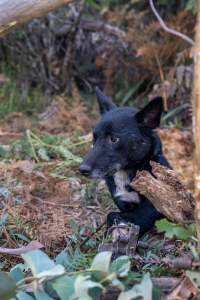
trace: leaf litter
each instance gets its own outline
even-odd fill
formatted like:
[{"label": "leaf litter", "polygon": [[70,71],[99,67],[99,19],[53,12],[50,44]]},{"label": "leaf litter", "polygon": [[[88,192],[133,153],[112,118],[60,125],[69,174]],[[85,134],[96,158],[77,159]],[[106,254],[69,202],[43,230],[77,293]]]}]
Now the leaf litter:
[{"label": "leaf litter", "polygon": [[[18,114],[13,126],[8,126],[10,119],[7,117],[0,125],[1,131],[5,133],[2,148],[4,151],[0,153],[1,158],[0,167],[0,224],[1,246],[6,248],[13,247],[20,247],[26,241],[37,240],[44,244],[47,250],[51,252],[58,251],[65,246],[72,231],[70,225],[71,219],[80,224],[83,220],[83,224],[94,224],[94,210],[86,208],[81,201],[83,188],[86,184],[85,180],[78,178],[78,167],[81,160],[81,153],[90,145],[91,135],[87,135],[91,122],[86,114],[84,105],[76,101],[71,105],[75,108],[69,109],[70,104],[61,99],[55,100],[57,110],[57,114],[54,110],[54,119],[58,122],[54,124],[50,119],[44,124],[40,120],[38,125],[33,124],[31,129],[25,130],[26,126],[23,126],[25,117],[22,113]],[[49,124],[55,125],[59,123],[54,135],[49,133],[52,129]],[[17,133],[14,141],[10,137],[12,133]],[[83,137],[79,136],[84,133]],[[78,122],[75,118],[79,118]],[[72,126],[68,124],[76,124]],[[82,217],[84,214],[84,221]],[[75,121],[70,123],[71,120]]]},{"label": "leaf litter", "polygon": [[[91,138],[90,132],[93,121],[88,118],[88,114],[81,103],[81,114],[85,116],[80,118],[77,127],[75,119],[79,107],[78,103],[72,114],[73,126],[69,126],[71,109],[68,109],[66,99],[59,98],[49,107],[53,107],[55,126],[55,131],[50,117],[40,116],[40,122],[27,127],[15,123],[16,129],[7,127],[7,120],[1,122],[1,129],[5,128],[9,138],[4,137],[4,147],[5,152],[1,154],[0,171],[0,224],[1,248],[23,248],[25,244],[35,240],[44,245],[46,251],[52,256],[74,243],[80,243],[76,236],[80,234],[79,230],[83,232],[83,237],[94,231],[103,221],[106,215],[113,206],[112,202],[103,182],[97,183],[92,182],[80,176],[78,169],[81,158],[90,146]],[[191,133],[169,128],[170,129],[159,129],[159,134],[163,143],[164,152],[171,165],[182,177],[188,188],[193,192],[193,182],[191,178],[192,167],[193,145]],[[153,257],[158,258],[160,254],[149,251],[146,258],[146,267],[142,270],[148,270],[148,265],[155,269],[155,274],[164,272],[159,264],[164,264],[164,257],[171,252],[172,257],[177,250],[180,254],[184,252],[180,243],[180,249],[175,245],[171,245],[169,239],[162,243],[162,233],[149,235],[148,242],[151,247],[163,252],[161,259],[154,262]],[[5,254],[1,261],[6,269],[19,259]],[[14,142],[10,137],[12,132],[17,132]],[[53,108],[47,108],[48,113]],[[160,239],[160,244],[156,246],[156,244]],[[181,290],[177,288],[177,295]],[[183,287],[184,281],[180,281]],[[176,151],[173,150],[176,144]]]}]

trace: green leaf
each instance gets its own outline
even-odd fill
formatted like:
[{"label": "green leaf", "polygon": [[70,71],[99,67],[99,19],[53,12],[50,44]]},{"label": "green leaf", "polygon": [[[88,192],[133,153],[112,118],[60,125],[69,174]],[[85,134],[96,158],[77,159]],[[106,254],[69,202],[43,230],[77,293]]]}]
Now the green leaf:
[{"label": "green leaf", "polygon": [[16,283],[23,279],[24,279],[24,275],[23,270],[24,270],[24,266],[23,264],[19,264],[17,265],[11,269],[10,274],[10,275],[14,280]]},{"label": "green leaf", "polygon": [[6,158],[9,152],[10,151],[8,151],[1,146],[0,147],[0,158],[3,159],[1,158]]},{"label": "green leaf", "polygon": [[113,252],[106,251],[105,252],[101,252],[96,255],[92,263],[91,269],[94,270],[100,271],[105,273],[109,273],[110,264],[112,253]]},{"label": "green leaf", "polygon": [[186,274],[197,288],[200,290],[200,272],[196,271],[186,271]]},{"label": "green leaf", "polygon": [[165,296],[161,290],[157,287],[153,286],[152,297],[153,300],[161,300],[165,299]]},{"label": "green leaf", "polygon": [[125,290],[125,286],[119,279],[115,278],[112,280],[112,286],[116,287],[120,290],[124,291]]},{"label": "green leaf", "polygon": [[74,287],[75,278],[74,277],[70,277],[67,275],[61,277],[56,279],[52,282],[52,286],[55,291],[56,291],[58,295],[61,299],[62,300],[69,300],[73,299],[73,296],[75,292]]},{"label": "green leaf", "polygon": [[22,257],[28,266],[31,270],[34,276],[36,277],[37,275],[38,274],[44,271],[50,270],[55,267],[55,263],[43,252],[39,250],[33,250],[35,251],[31,251],[25,254],[22,254]]},{"label": "green leaf", "polygon": [[144,275],[142,280],[140,284],[136,285],[135,288],[138,291],[140,291],[144,299],[145,300],[151,300],[152,298],[152,294],[153,286],[150,276],[150,274],[148,273]]},{"label": "green leaf", "polygon": [[1,227],[5,226],[7,222],[9,217],[8,213],[4,213],[0,219],[0,227]]},{"label": "green leaf", "polygon": [[172,232],[175,224],[174,225],[171,221],[170,223],[167,219],[162,219],[156,222],[156,227],[158,232],[164,232],[168,234],[172,233],[171,236],[172,239],[173,235],[174,234]]},{"label": "green leaf", "polygon": [[45,161],[49,161],[50,159],[45,148],[40,148],[37,152],[37,153],[41,160]]},{"label": "green leaf", "polygon": [[197,234],[197,227],[195,223],[193,223],[189,225],[188,228],[188,229],[191,233],[191,235],[196,236]]},{"label": "green leaf", "polygon": [[133,288],[129,290],[124,292],[121,292],[118,298],[118,300],[130,300],[140,297],[141,295],[137,293],[138,292],[133,289],[135,288]]},{"label": "green leaf", "polygon": [[56,264],[60,264],[64,266],[66,268],[67,268],[71,265],[73,261],[71,256],[65,251],[63,251],[57,255],[56,260]]},{"label": "green leaf", "polygon": [[15,281],[6,273],[4,272],[0,272],[0,299],[5,300],[9,300],[11,298],[16,296],[17,288]]},{"label": "green leaf", "polygon": [[29,240],[25,235],[18,233],[14,233],[14,236],[24,241],[29,243],[30,242],[30,238]]},{"label": "green leaf", "polygon": [[26,293],[22,291],[19,291],[16,296],[17,296],[17,299],[22,300],[33,300],[35,299]]},{"label": "green leaf", "polygon": [[122,277],[126,277],[130,269],[131,264],[130,260],[128,256],[121,256],[116,259],[116,260],[111,263],[110,272],[114,272],[118,275],[116,276]]},{"label": "green leaf", "polygon": [[196,0],[188,0],[185,8],[186,10],[190,10],[194,13],[196,13],[198,10],[198,1]]},{"label": "green leaf", "polygon": [[65,160],[70,161],[74,163],[79,163],[83,160],[81,158],[75,155],[70,151],[64,147],[62,146],[58,146],[56,150],[59,155],[64,159],[67,159]]},{"label": "green leaf", "polygon": [[194,245],[190,244],[192,245],[189,245],[189,247],[195,260],[199,260],[200,258],[200,256],[197,249]]},{"label": "green leaf", "polygon": [[78,234],[79,234],[79,227],[76,222],[72,219],[71,218],[69,225],[70,223],[70,228],[72,229],[73,233]]},{"label": "green leaf", "polygon": [[123,98],[123,100],[121,104],[121,106],[125,106],[125,105],[132,96],[133,98],[133,96],[137,91],[140,87],[143,81],[139,81],[139,83],[138,83],[128,90],[128,91]]},{"label": "green leaf", "polygon": [[75,281],[74,288],[75,286],[75,293],[79,300],[92,300],[93,298],[89,295],[89,291],[94,288],[98,288],[101,290],[103,290],[103,286],[99,283],[95,282],[91,280],[89,274],[88,276],[78,275]]},{"label": "green leaf", "polygon": [[178,238],[179,239],[187,241],[191,236],[191,235],[190,231],[180,226],[176,226],[178,227],[174,227],[173,232],[174,236]]},{"label": "green leaf", "polygon": [[133,288],[127,291],[123,292],[121,292],[118,298],[118,300],[132,300],[137,298],[140,297],[140,299],[147,300],[152,300],[152,295],[153,287],[151,279],[149,274],[145,274],[140,284],[136,284]]},{"label": "green leaf", "polygon": [[54,267],[49,270],[43,271],[37,274],[36,276],[39,280],[40,279],[42,278],[46,280],[49,279],[47,280],[63,275],[65,272],[65,268],[61,265],[55,265]]},{"label": "green leaf", "polygon": [[171,238],[176,237],[176,238],[184,241],[188,241],[191,237],[193,235],[195,235],[196,229],[195,225],[194,224],[190,224],[190,225],[186,227],[180,226],[182,225],[172,223],[165,219],[163,219],[156,222],[156,225],[158,232],[165,232],[165,234],[167,238]]},{"label": "green leaf", "polygon": [[37,290],[34,291],[34,293],[36,300],[55,300],[52,298],[45,292],[37,289]]}]

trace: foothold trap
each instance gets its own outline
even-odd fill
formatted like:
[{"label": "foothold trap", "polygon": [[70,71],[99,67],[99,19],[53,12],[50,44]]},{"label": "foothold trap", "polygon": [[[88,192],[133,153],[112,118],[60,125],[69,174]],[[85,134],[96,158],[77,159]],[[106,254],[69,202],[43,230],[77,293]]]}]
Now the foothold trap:
[{"label": "foothold trap", "polygon": [[99,252],[106,251],[112,251],[113,255],[114,259],[115,258],[121,255],[126,255],[131,257],[134,256],[136,249],[138,241],[139,231],[139,226],[133,224],[127,223],[128,224],[122,223],[114,225],[108,229],[107,233],[107,237],[110,238],[111,236],[112,242],[110,243],[104,243],[100,244],[98,250]]}]

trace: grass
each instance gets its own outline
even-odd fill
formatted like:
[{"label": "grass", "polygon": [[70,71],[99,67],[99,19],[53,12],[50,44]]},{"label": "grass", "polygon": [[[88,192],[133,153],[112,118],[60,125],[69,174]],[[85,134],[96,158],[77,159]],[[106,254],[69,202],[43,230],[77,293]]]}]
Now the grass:
[{"label": "grass", "polygon": [[[45,109],[46,103],[45,98],[42,89],[38,86],[33,88],[29,88],[27,96],[23,96],[24,91],[22,89],[18,84],[18,75],[19,71],[7,63],[0,63],[0,74],[2,74],[9,80],[0,87],[0,118],[2,118],[7,114],[13,112],[22,112],[27,114],[31,114],[35,113],[40,112]],[[114,100],[118,105],[122,106],[126,105],[131,106],[141,106],[141,100],[138,95],[138,91],[143,83],[142,81],[135,83],[131,85],[125,80],[118,85],[118,89],[115,94]],[[162,118],[161,123],[161,127],[166,127],[168,128],[175,127],[182,130],[183,126],[180,116],[180,114],[185,107],[185,104],[171,110],[165,114]],[[95,96],[82,93],[80,94],[82,99],[90,109],[96,118],[96,102],[93,101]],[[142,103],[146,104],[148,102],[146,98],[142,98]]]},{"label": "grass", "polygon": [[30,113],[39,112],[45,108],[45,102],[44,95],[40,87],[34,88],[30,88],[25,96],[23,95],[24,91],[22,89],[18,84],[18,71],[11,66],[7,64],[3,63],[4,64],[0,64],[0,74],[3,74],[8,80],[0,86],[0,118],[3,118],[7,114],[13,112],[21,112]]}]

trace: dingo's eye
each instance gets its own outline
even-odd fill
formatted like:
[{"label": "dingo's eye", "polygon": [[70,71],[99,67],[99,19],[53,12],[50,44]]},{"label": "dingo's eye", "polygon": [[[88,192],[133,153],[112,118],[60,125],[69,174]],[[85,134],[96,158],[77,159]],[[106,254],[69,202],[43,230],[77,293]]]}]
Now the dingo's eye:
[{"label": "dingo's eye", "polygon": [[119,138],[114,136],[109,136],[109,142],[114,144],[115,142],[115,144],[119,142]]}]

